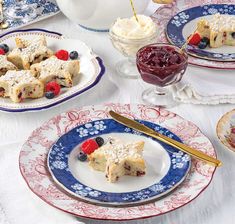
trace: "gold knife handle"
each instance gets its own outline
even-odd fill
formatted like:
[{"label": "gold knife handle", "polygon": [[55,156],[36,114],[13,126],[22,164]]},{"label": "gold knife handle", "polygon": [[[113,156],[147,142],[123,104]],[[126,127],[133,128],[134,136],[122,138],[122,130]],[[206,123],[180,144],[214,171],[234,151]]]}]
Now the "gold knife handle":
[{"label": "gold knife handle", "polygon": [[204,153],[194,149],[184,144],[170,138],[164,135],[158,133],[152,132],[148,134],[150,135],[150,136],[155,138],[167,144],[179,149],[180,150],[190,155],[206,162],[211,164],[215,166],[221,166],[222,164],[222,162]]}]

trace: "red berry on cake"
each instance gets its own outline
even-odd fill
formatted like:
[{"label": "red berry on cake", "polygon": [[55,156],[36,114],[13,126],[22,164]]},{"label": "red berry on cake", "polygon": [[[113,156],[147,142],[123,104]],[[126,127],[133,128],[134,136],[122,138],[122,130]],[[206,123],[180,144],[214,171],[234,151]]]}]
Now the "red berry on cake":
[{"label": "red berry on cake", "polygon": [[0,49],[0,55],[5,55],[5,51],[1,48]]},{"label": "red berry on cake", "polygon": [[201,40],[201,36],[197,33],[192,34],[190,37],[189,35],[188,42],[189,44],[194,45],[198,45],[199,44]]},{"label": "red berry on cake", "polygon": [[60,86],[57,82],[53,81],[46,84],[46,92],[53,92],[55,96],[59,94],[60,92],[61,87]]},{"label": "red berry on cake", "polygon": [[55,55],[58,59],[66,61],[69,59],[69,55],[68,51],[64,50],[60,50],[56,52]]},{"label": "red berry on cake", "polygon": [[81,149],[84,153],[88,155],[92,153],[97,149],[99,148],[99,146],[96,141],[92,139],[90,139],[86,140],[86,141],[82,143],[81,148]]}]

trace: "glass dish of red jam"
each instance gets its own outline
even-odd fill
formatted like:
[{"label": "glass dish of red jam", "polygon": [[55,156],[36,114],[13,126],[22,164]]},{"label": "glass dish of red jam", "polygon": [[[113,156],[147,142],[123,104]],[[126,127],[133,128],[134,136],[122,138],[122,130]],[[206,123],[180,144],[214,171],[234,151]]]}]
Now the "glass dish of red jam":
[{"label": "glass dish of red jam", "polygon": [[143,80],[148,83],[155,85],[155,87],[146,90],[142,95],[143,100],[147,103],[150,104],[165,107],[169,107],[176,103],[175,102],[172,95],[169,91],[168,85],[169,86],[176,83],[180,81],[182,77],[186,70],[188,63],[188,57],[186,52],[175,46],[168,44],[150,44],[140,49],[137,53],[137,57],[136,62],[138,70]]}]

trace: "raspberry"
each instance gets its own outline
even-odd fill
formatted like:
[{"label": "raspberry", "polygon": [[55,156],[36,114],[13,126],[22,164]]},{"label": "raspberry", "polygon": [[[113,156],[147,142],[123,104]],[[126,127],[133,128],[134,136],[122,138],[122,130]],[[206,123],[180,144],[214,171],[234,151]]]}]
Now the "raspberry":
[{"label": "raspberry", "polygon": [[55,55],[58,59],[62,60],[67,61],[69,57],[69,55],[68,51],[64,50],[60,50],[56,52]]},{"label": "raspberry", "polygon": [[81,149],[84,153],[89,155],[90,154],[94,152],[95,150],[99,148],[99,146],[96,141],[92,139],[90,139],[86,140],[86,141],[82,143],[81,148]]},{"label": "raspberry", "polygon": [[201,36],[197,33],[196,33],[192,35],[188,38],[188,43],[192,45],[198,45],[201,40]]},{"label": "raspberry", "polygon": [[61,87],[60,86],[57,82],[53,81],[46,84],[46,92],[53,92],[55,96],[59,94],[60,92]]},{"label": "raspberry", "polygon": [[0,55],[5,55],[5,51],[4,50],[0,48]]}]

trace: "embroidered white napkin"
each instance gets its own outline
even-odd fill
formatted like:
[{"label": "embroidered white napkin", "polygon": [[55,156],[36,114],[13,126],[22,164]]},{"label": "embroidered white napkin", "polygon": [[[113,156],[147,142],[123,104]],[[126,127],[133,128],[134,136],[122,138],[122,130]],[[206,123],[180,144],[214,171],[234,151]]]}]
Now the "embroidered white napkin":
[{"label": "embroidered white napkin", "polygon": [[235,70],[219,70],[199,67],[193,66],[189,66],[180,83],[176,83],[178,84],[173,87],[173,94],[176,100],[184,103],[203,104],[210,104],[231,103],[235,103]]},{"label": "embroidered white napkin", "polygon": [[22,177],[20,173],[18,159],[20,150],[22,143],[18,143],[14,144],[0,145],[0,209],[0,224],[44,224],[48,223],[53,224],[83,224],[77,218],[71,215],[61,211],[47,204],[31,192]]}]

